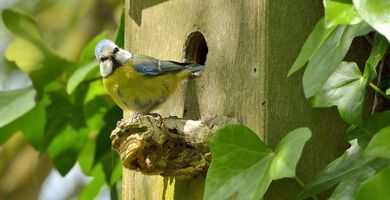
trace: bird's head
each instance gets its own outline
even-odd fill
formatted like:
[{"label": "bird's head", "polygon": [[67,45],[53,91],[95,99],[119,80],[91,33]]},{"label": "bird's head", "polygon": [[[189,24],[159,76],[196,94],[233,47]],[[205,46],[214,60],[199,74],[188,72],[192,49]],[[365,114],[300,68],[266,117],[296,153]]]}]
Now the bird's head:
[{"label": "bird's head", "polygon": [[95,50],[95,56],[98,61],[100,65],[100,72],[102,76],[103,77],[107,77],[114,72],[115,69],[123,65],[127,62],[127,60],[133,57],[133,55],[129,52],[120,48],[111,41],[109,40],[102,40],[96,45]]}]

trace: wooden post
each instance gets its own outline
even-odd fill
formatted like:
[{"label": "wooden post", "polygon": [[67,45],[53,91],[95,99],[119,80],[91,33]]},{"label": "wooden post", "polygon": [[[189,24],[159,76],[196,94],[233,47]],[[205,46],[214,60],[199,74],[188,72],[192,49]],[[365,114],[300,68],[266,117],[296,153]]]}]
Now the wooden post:
[{"label": "wooden post", "polygon": [[[195,120],[220,115],[236,118],[257,133],[261,139],[273,148],[287,132],[299,127],[308,126],[313,132],[313,137],[305,148],[297,173],[305,180],[312,176],[338,155],[345,147],[343,136],[345,126],[335,109],[311,109],[308,101],[304,98],[301,83],[302,74],[296,74],[287,80],[287,73],[307,36],[322,13],[321,0],[309,3],[305,0],[292,1],[288,0],[242,0],[126,0],[126,27],[125,48],[133,53],[144,54],[158,58],[180,61],[184,59],[205,62],[206,68],[201,78],[183,82],[178,90],[157,112],[164,116],[177,116]],[[134,200],[178,199],[195,200],[202,199],[204,187],[204,178],[180,180],[158,176],[147,176],[125,169],[123,175],[123,199]],[[292,199],[300,187],[292,180],[281,180],[272,184],[266,195],[265,199]]]}]

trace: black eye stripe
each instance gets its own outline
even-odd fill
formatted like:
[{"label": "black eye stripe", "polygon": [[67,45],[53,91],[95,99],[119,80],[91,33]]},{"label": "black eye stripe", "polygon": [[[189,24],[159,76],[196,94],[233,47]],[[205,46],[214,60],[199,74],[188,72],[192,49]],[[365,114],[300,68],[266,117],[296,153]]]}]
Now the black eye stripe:
[{"label": "black eye stripe", "polygon": [[99,60],[102,62],[106,61],[107,59],[108,61],[108,57],[103,57]]},{"label": "black eye stripe", "polygon": [[115,54],[119,52],[119,48],[117,47],[115,47],[113,51],[113,54]]}]

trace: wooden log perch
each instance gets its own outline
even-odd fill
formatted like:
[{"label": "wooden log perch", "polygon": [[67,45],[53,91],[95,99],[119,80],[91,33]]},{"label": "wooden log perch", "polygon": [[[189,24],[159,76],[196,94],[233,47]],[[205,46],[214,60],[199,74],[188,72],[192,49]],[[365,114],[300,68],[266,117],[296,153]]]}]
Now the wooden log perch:
[{"label": "wooden log perch", "polygon": [[175,117],[162,118],[158,116],[150,115],[140,115],[127,120],[123,119],[117,123],[117,128],[111,132],[112,149],[119,153],[123,166],[129,169],[139,171],[144,174],[151,175],[174,176],[178,178],[191,178],[205,173],[211,160],[211,156],[209,146],[209,142],[214,132],[220,127],[227,124],[237,123],[237,120],[228,117],[218,116],[201,121],[186,120]]}]

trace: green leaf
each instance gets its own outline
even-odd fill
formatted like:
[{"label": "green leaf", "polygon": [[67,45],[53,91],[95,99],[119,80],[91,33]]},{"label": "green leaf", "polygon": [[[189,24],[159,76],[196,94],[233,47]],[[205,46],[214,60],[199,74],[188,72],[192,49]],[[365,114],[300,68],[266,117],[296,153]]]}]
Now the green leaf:
[{"label": "green leaf", "polygon": [[103,119],[105,123],[104,125],[99,132],[96,139],[96,146],[94,154],[94,160],[93,165],[97,164],[107,153],[112,153],[111,146],[111,141],[109,133],[116,127],[116,123],[122,118],[122,111],[119,107],[115,106],[113,106],[104,114]]},{"label": "green leaf", "polygon": [[36,106],[36,98],[37,94],[35,90],[32,86],[28,87],[14,90],[6,91],[0,91],[0,116],[2,116],[0,119],[0,128],[20,117],[32,109]]},{"label": "green leaf", "polygon": [[390,192],[389,188],[390,182],[390,167],[388,167],[383,170],[370,179],[363,183],[356,193],[356,199],[359,200],[377,199],[377,200],[381,199],[385,200],[386,199],[390,199]]},{"label": "green leaf", "polygon": [[[40,150],[44,152],[50,144],[54,138],[56,138],[67,126],[71,126],[71,128],[77,131],[85,126],[84,112],[82,108],[80,108],[78,102],[74,103],[72,102],[73,98],[77,99],[78,95],[70,96],[66,94],[64,88],[60,88],[62,89],[57,91],[48,93],[51,101],[53,103],[48,106],[46,110],[47,116],[47,122],[45,127],[45,131],[44,140],[42,147]],[[80,90],[81,94],[84,92]]]},{"label": "green leaf", "polygon": [[338,67],[348,51],[352,42],[355,37],[360,36],[366,34],[373,30],[366,23],[362,22],[355,25],[341,25],[337,27],[312,56],[306,68],[303,78],[303,84],[305,96],[307,99],[319,93],[329,78],[334,72]]},{"label": "green leaf", "polygon": [[386,93],[386,95],[390,95],[390,87],[385,91]]},{"label": "green leaf", "polygon": [[308,60],[311,59],[312,56],[317,50],[324,42],[329,36],[335,28],[336,27],[326,28],[325,25],[324,20],[322,17],[317,23],[313,30],[308,37],[305,42],[300,52],[293,65],[289,71],[288,76],[289,76],[303,67]]},{"label": "green leaf", "polygon": [[389,158],[390,160],[390,127],[387,127],[382,129],[376,134],[375,134],[366,148],[365,152],[364,152],[366,156],[371,156],[378,157]]},{"label": "green leaf", "polygon": [[15,62],[18,67],[30,77],[37,92],[41,94],[43,92],[43,88],[58,77],[65,71],[73,71],[72,63],[71,63],[52,52],[45,43],[37,25],[31,17],[22,14],[14,11],[6,9],[2,13],[5,26],[14,34],[15,38],[9,45],[5,53],[5,57],[7,60]]},{"label": "green leaf", "polygon": [[218,130],[211,140],[210,146],[213,159],[207,174],[204,198],[208,200],[219,199],[227,199],[233,196],[237,199],[243,199],[247,200],[254,199],[258,199],[263,196],[272,180],[282,178],[295,176],[295,168],[304,144],[311,136],[310,130],[306,128],[297,129],[288,134],[278,145],[275,154],[259,139],[257,135],[248,128],[241,125],[228,125]]},{"label": "green leaf", "polygon": [[216,132],[211,141],[210,146],[213,159],[211,163],[207,174],[205,191],[204,195],[204,199],[208,200],[219,199],[226,199],[236,194],[237,199],[258,199],[263,195],[271,182],[271,178],[268,172],[272,159],[272,150],[268,148],[265,144],[261,142],[257,135],[248,128],[240,125],[228,125]]},{"label": "green leaf", "polygon": [[390,40],[390,19],[388,15],[389,15],[390,5],[388,0],[353,0],[353,3],[357,10],[357,11],[363,19],[364,20],[377,31],[386,37],[389,42]]},{"label": "green leaf", "polygon": [[314,107],[324,107],[337,106],[341,117],[349,124],[360,125],[364,122],[362,116],[364,99],[367,85],[376,77],[376,73],[375,69],[379,62],[383,57],[389,46],[388,42],[381,36],[377,34],[374,39],[374,43],[373,48],[365,66],[364,74],[362,75],[356,63],[352,62],[341,62],[338,68],[331,75],[318,94],[311,98],[311,102]]},{"label": "green leaf", "polygon": [[99,165],[94,169],[92,174],[94,178],[93,179],[89,184],[84,187],[82,191],[78,197],[78,200],[87,200],[96,199],[96,197],[99,193],[101,189],[104,185],[105,183],[104,174],[101,166]]},{"label": "green leaf", "polygon": [[390,120],[389,122],[390,116],[390,111],[384,111],[386,112],[376,113],[372,115],[364,122],[363,126],[357,127],[352,128],[347,131],[347,136],[348,140],[358,139],[360,144],[362,142],[366,145],[373,135],[383,128],[390,126]]},{"label": "green leaf", "polygon": [[289,177],[295,177],[296,166],[298,161],[300,157],[304,146],[306,142],[310,139],[311,135],[310,129],[306,128],[298,128],[291,132],[281,140],[281,142],[277,145],[273,159],[271,164],[270,171],[271,178],[274,180]]},{"label": "green leaf", "polygon": [[88,130],[84,129],[76,131],[72,127],[68,125],[59,135],[57,135],[48,148],[48,153],[55,167],[63,177],[66,175],[76,162],[79,155],[87,140]]},{"label": "green leaf", "polygon": [[107,34],[104,32],[94,37],[86,46],[83,51],[83,53],[80,60],[78,69],[75,71],[69,79],[67,84],[67,88],[66,89],[68,94],[70,94],[84,81],[90,80],[97,77],[100,77],[99,70],[99,65],[95,57],[94,53],[94,49],[98,42],[104,39],[105,39]]},{"label": "green leaf", "polygon": [[350,199],[350,200],[354,199],[354,197],[355,193],[362,182],[370,178],[375,175],[376,170],[370,167],[365,167],[356,172],[356,173],[349,176],[345,179],[339,183],[335,190],[332,194],[329,200],[346,200]]},{"label": "green leaf", "polygon": [[26,139],[35,149],[39,150],[43,142],[44,134],[44,130],[46,123],[46,107],[50,102],[46,94],[38,103],[34,108],[19,118],[8,124],[0,128],[0,144],[4,143],[8,138],[10,136],[14,133],[18,131],[22,131]]},{"label": "green leaf", "polygon": [[97,61],[95,60],[77,69],[72,75],[69,79],[68,84],[67,82],[67,87],[66,89],[68,94],[70,94],[84,81],[88,79],[90,79],[97,76],[99,70],[99,66]]},{"label": "green leaf", "polygon": [[325,22],[328,28],[329,27],[330,27],[342,24],[356,24],[362,21],[361,17],[359,15],[354,7],[352,3],[352,0],[324,0],[325,14]]},{"label": "green leaf", "polygon": [[96,60],[94,53],[94,50],[96,46],[99,42],[107,37],[107,33],[105,32],[103,32],[97,35],[88,43],[84,49],[82,54],[80,58],[80,62],[78,62],[82,65],[84,65],[91,62],[91,61]]},{"label": "green leaf", "polygon": [[364,78],[368,79],[368,83],[372,81],[377,77],[376,68],[377,67],[379,62],[382,60],[386,53],[389,48],[389,42],[381,35],[377,33],[376,33],[374,37],[373,47],[371,51],[370,55],[366,62],[364,72]]},{"label": "green leaf", "polygon": [[362,150],[355,140],[349,149],[341,156],[332,162],[326,167],[324,171],[315,176],[312,180],[305,185],[302,190],[298,195],[297,199],[303,199],[308,198],[328,189],[341,181],[348,179],[350,176],[359,172],[366,167],[367,164],[374,160],[371,158],[367,158],[362,155]]},{"label": "green leaf", "polygon": [[117,31],[115,39],[115,44],[122,48],[124,47],[124,42],[125,26],[125,3],[126,2],[122,1],[122,11],[119,26],[117,30]]},{"label": "green leaf", "polygon": [[356,63],[352,62],[342,62],[333,74],[329,78],[319,93],[310,99],[311,102],[314,107],[324,107],[337,106],[341,117],[349,124],[362,124],[362,115],[363,105],[367,83],[367,79],[363,79],[363,77]]},{"label": "green leaf", "polygon": [[[115,183],[115,181],[110,178],[112,178],[114,174],[113,174],[118,164],[120,164],[120,159],[118,154],[111,151],[112,152],[106,152],[106,153],[99,162],[99,164],[101,164],[103,168],[104,176],[105,174],[105,180],[107,185],[111,185],[111,183]],[[114,178],[118,178],[117,173]]]}]

